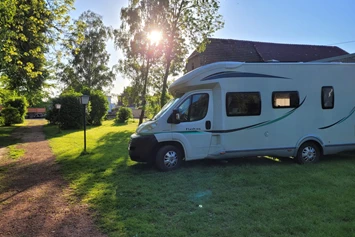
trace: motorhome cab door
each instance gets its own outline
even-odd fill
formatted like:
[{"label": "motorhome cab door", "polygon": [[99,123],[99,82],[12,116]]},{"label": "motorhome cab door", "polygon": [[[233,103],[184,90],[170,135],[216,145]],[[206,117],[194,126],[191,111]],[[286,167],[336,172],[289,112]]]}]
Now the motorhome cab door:
[{"label": "motorhome cab door", "polygon": [[187,160],[203,158],[207,156],[209,150],[211,139],[211,133],[207,131],[212,130],[213,108],[213,104],[212,95],[211,91],[203,90],[188,94],[188,96],[183,98],[177,107],[178,111],[180,115],[180,124],[172,124],[173,139],[180,142],[184,146],[185,150],[185,156]]}]

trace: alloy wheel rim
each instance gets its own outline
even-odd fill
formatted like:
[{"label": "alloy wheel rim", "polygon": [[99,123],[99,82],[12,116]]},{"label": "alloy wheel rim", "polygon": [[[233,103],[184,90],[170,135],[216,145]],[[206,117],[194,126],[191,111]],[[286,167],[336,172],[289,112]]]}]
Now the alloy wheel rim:
[{"label": "alloy wheel rim", "polygon": [[315,148],[310,146],[305,147],[302,151],[302,159],[306,162],[313,162],[316,158],[317,155],[316,152]]},{"label": "alloy wheel rim", "polygon": [[176,152],[174,151],[168,151],[164,156],[164,165],[169,168],[176,166],[178,162],[178,157]]}]

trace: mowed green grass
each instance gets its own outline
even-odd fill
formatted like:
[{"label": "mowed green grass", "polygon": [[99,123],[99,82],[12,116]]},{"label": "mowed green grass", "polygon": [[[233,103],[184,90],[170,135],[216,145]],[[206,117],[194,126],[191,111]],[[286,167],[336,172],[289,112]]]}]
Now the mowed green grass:
[{"label": "mowed green grass", "polygon": [[[8,152],[7,157],[3,157],[3,159],[9,158],[13,159],[17,159],[22,157],[25,153],[24,149],[18,148],[17,144],[18,146],[20,143],[20,139],[15,137],[11,136],[15,129],[16,129],[22,126],[26,126],[27,122],[26,120],[24,123],[11,126],[4,126],[0,127],[0,147],[6,147],[8,148]],[[1,165],[1,161],[0,159],[0,163]]]},{"label": "mowed green grass", "polygon": [[6,147],[10,145],[18,142],[18,140],[11,137],[12,132],[15,130],[16,126],[2,126],[4,127],[0,127],[0,147]]},{"label": "mowed green grass", "polygon": [[[23,124],[21,124],[13,126],[4,126],[0,127],[0,148],[6,148],[6,150],[5,151],[1,151],[0,158],[0,193],[2,189],[6,187],[6,174],[10,166],[13,165],[14,160],[19,158],[23,156],[25,152],[23,148],[18,148],[17,145],[20,144],[20,139],[16,138],[10,135],[14,132],[14,130],[20,126],[25,126],[26,122]],[[10,158],[12,162],[8,162]]]},{"label": "mowed green grass", "polygon": [[150,166],[134,162],[129,159],[127,148],[130,134],[134,132],[137,124],[114,126],[111,121],[105,121],[103,126],[90,128],[87,132],[87,150],[91,154],[80,156],[83,148],[83,131],[65,131],[59,134],[56,127],[48,126],[45,130],[65,177],[70,183],[76,197],[81,201],[89,204],[96,214],[97,223],[102,231],[112,236],[220,236],[355,236],[355,156],[352,152],[325,158],[316,165],[297,165],[290,159],[275,160],[263,158],[236,159],[225,162],[207,160],[188,162],[180,169],[172,172],[163,173]]}]

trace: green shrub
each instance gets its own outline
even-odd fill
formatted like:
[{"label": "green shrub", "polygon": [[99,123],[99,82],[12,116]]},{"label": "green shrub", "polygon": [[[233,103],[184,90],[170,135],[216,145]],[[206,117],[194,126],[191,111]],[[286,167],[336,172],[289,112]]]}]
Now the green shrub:
[{"label": "green shrub", "polygon": [[49,121],[49,123],[53,125],[58,123],[58,118],[59,110],[54,106],[57,104],[61,104],[61,102],[60,98],[53,98],[51,104],[47,109],[46,115],[45,119]]},{"label": "green shrub", "polygon": [[[83,118],[84,110],[83,106],[80,102],[80,98],[79,97],[83,94],[72,91],[68,91],[62,94],[61,94],[59,98],[52,99],[52,103],[51,107],[47,109],[46,119],[48,120],[50,124],[58,124],[60,128],[65,129],[77,129],[82,127],[83,123]],[[90,110],[90,102],[86,107],[86,112],[85,114],[88,119]],[[61,104],[60,110],[56,109],[55,104]]]},{"label": "green shrub", "polygon": [[55,112],[54,107],[48,107],[46,113],[45,118],[49,123],[49,124],[53,125],[57,123],[57,119],[55,115],[54,114]]},{"label": "green shrub", "polygon": [[115,123],[123,123],[127,121],[128,119],[133,118],[132,111],[130,108],[122,107],[121,106],[117,113],[115,121]]},{"label": "green shrub", "polygon": [[[82,94],[71,91],[65,93],[60,96],[60,100],[61,108],[59,112],[58,110],[57,122],[62,129],[74,129],[81,128],[83,123],[83,105],[80,104],[79,98]],[[55,107],[54,108],[56,111]]]},{"label": "green shrub", "polygon": [[20,119],[15,123],[23,123],[27,112],[28,103],[25,97],[11,97],[4,102],[4,106],[5,108],[8,107],[16,108],[20,116]]},{"label": "green shrub", "polygon": [[0,116],[0,126],[4,126],[5,124],[5,120],[3,116]]},{"label": "green shrub", "polygon": [[94,125],[101,125],[103,120],[105,117],[107,113],[109,107],[107,98],[103,93],[102,91],[96,90],[97,91],[92,91],[90,94],[90,101],[91,109],[89,119],[89,123],[93,124]]},{"label": "green shrub", "polygon": [[7,107],[3,109],[2,109],[1,113],[4,120],[4,125],[6,126],[10,126],[12,124],[21,123],[22,118],[21,117],[18,109],[13,107]]}]

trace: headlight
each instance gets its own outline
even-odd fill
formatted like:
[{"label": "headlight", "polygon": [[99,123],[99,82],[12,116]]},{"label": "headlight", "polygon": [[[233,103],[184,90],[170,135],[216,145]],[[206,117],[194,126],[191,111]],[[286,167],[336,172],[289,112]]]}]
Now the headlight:
[{"label": "headlight", "polygon": [[157,123],[155,122],[148,122],[144,124],[142,124],[137,128],[136,132],[137,134],[142,133],[148,133],[152,131],[150,130],[153,130],[157,125]]}]

